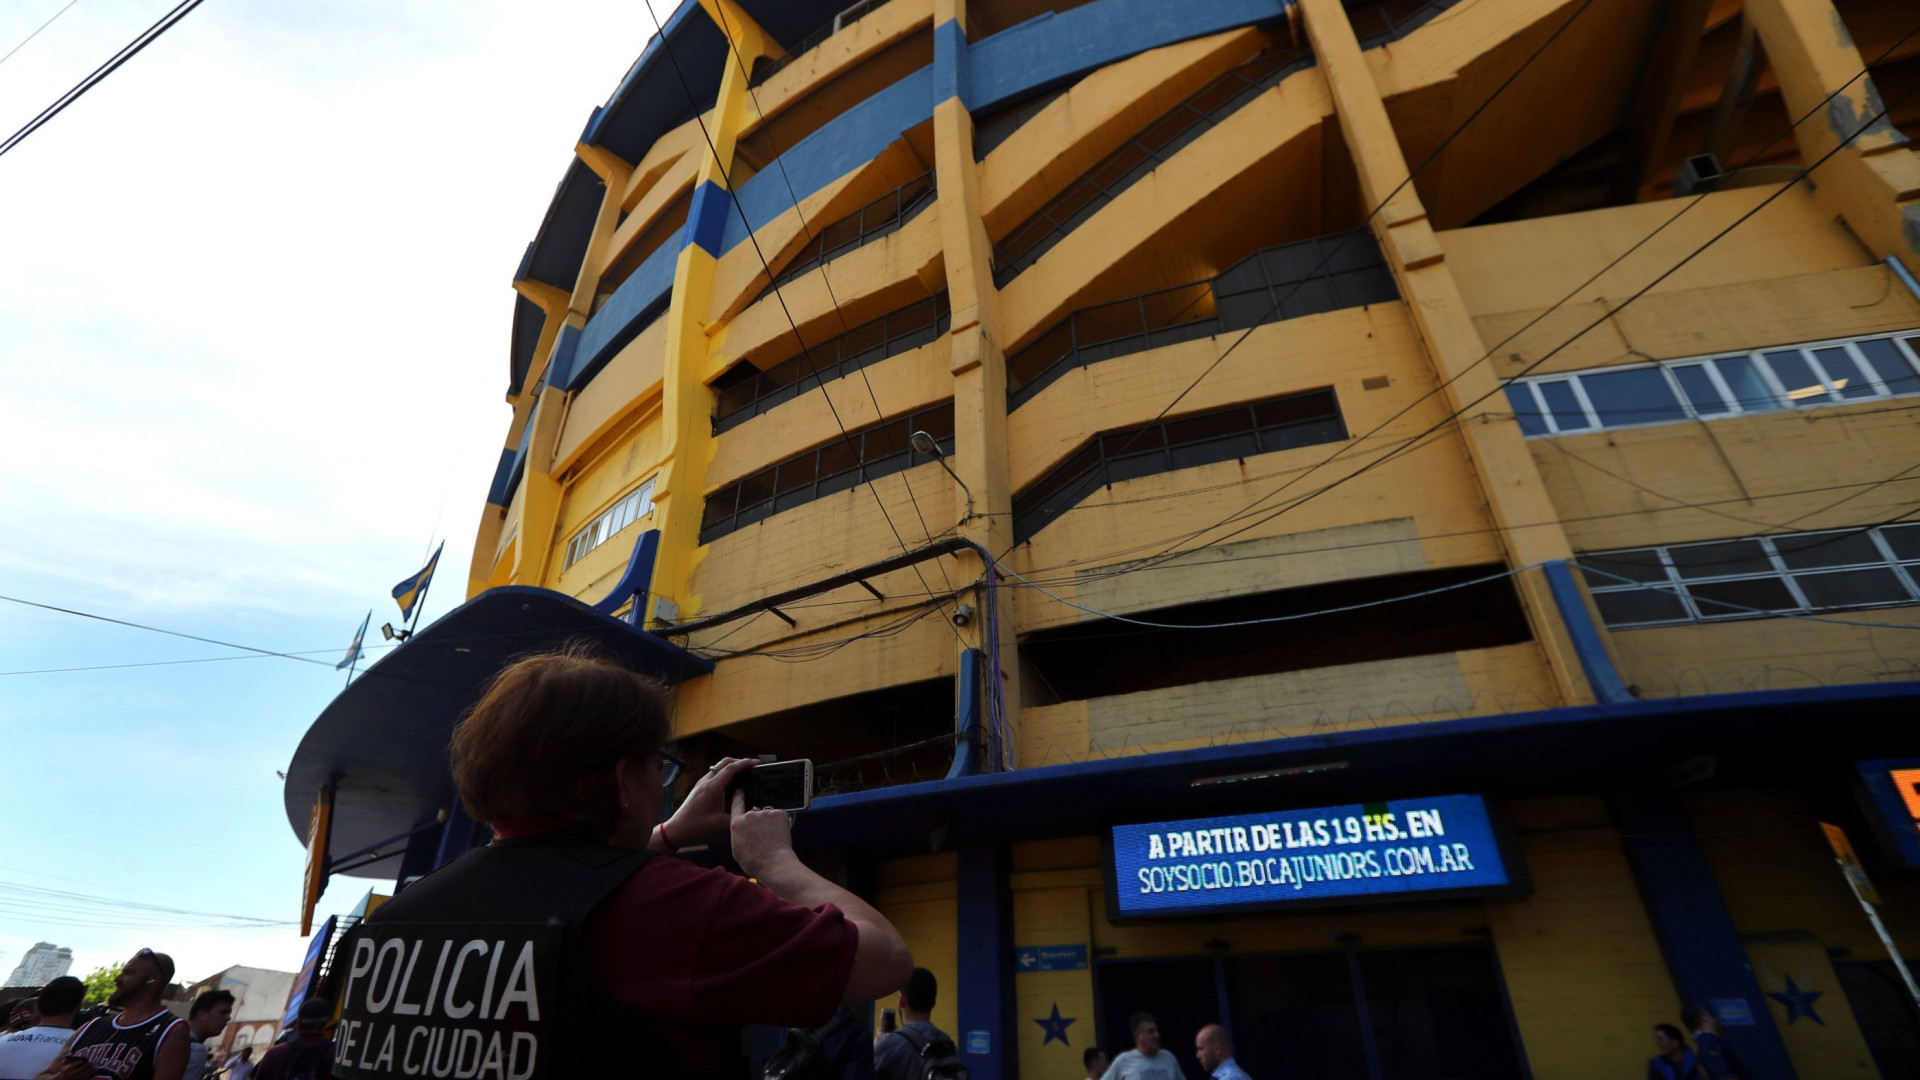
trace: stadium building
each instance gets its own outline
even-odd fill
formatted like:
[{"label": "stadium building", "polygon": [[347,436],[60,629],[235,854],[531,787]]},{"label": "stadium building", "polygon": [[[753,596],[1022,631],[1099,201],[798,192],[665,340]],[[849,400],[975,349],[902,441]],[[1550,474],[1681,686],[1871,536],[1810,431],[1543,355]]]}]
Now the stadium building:
[{"label": "stadium building", "polygon": [[[1889,948],[1920,952],[1920,374],[1920,25],[1906,0],[867,0],[688,0],[587,120],[516,276],[502,449],[461,606],[382,659],[319,716],[288,769],[288,818],[327,871],[403,881],[485,839],[450,794],[446,732],[505,656],[581,634],[674,682],[677,745],[696,762],[742,752],[814,759],[822,798],[796,825],[797,844],[890,915],[944,987],[936,1017],[980,1080],[1075,1076],[1084,1047],[1126,1048],[1126,1015],[1146,1008],[1184,1060],[1201,1023],[1226,1023],[1254,1077],[1571,1078],[1630,1075],[1686,1002],[1715,1012],[1755,1078],[1920,1076],[1920,1014]],[[1822,823],[1849,841],[1866,875],[1849,883]]]}]

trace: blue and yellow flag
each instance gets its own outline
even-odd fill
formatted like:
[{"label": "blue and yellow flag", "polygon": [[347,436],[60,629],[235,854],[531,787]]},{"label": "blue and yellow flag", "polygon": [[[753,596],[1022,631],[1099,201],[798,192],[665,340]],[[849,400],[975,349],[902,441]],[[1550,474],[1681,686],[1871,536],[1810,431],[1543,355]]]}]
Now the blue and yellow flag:
[{"label": "blue and yellow flag", "polygon": [[363,656],[362,645],[367,629],[370,623],[371,612],[370,610],[357,632],[344,658],[336,664],[336,670],[343,669],[354,663]]},{"label": "blue and yellow flag", "polygon": [[423,597],[433,576],[441,550],[444,545],[444,541],[441,546],[436,548],[432,557],[422,570],[394,586],[391,594],[398,604],[402,613],[403,619],[411,618],[415,606]]}]

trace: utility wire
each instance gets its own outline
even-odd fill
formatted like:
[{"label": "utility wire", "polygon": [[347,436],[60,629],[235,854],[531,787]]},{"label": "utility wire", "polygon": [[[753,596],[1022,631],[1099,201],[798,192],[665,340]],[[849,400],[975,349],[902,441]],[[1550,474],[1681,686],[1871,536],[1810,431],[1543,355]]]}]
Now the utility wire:
[{"label": "utility wire", "polygon": [[43,31],[56,21],[78,2],[78,0],[67,0],[69,1],[38,27],[30,33],[3,56],[0,56],[0,64],[3,64],[22,48],[33,40]]},{"label": "utility wire", "polygon": [[[1526,323],[1509,334],[1502,340],[1490,348],[1479,358],[1440,384],[1413,401],[1360,437],[1347,443],[1291,480],[1253,502],[1247,507],[1213,524],[1192,532],[1185,534],[1181,539],[1174,541],[1170,548],[1191,539],[1203,536],[1207,533],[1238,520],[1269,499],[1283,491],[1325,465],[1329,464],[1365,442],[1408,413],[1435,394],[1439,393],[1470,371],[1496,354],[1505,346],[1514,340],[1520,335],[1533,327],[1557,310],[1569,302],[1605,274],[1610,271],[1683,216],[1705,200],[1697,198],[1689,201],[1674,214],[1640,240],[1617,256],[1556,302],[1537,314]],[[1743,170],[1763,156],[1778,142],[1792,133],[1799,125],[1820,112],[1836,97],[1861,78],[1867,75],[1873,65],[1883,60],[1908,40],[1920,32],[1920,25],[1916,27],[1898,40],[1865,66],[1844,84],[1830,93],[1820,102],[1796,119],[1758,151],[1749,157],[1746,162],[1733,171],[1737,172]],[[1218,358],[1193,381],[1181,394],[1175,401],[1191,392],[1194,387],[1225,360],[1227,354],[1244,342],[1265,319],[1279,309],[1292,296],[1293,292],[1304,286],[1306,280],[1311,280],[1313,276],[1318,274],[1320,267],[1317,266],[1312,273],[1277,303],[1263,316],[1261,321],[1243,331],[1239,337],[1230,345],[1229,349]],[[1368,216],[1369,221],[1396,194],[1409,183],[1432,161],[1440,150],[1445,148],[1446,143],[1444,140],[1440,147],[1423,159],[1419,166],[1410,172],[1408,178],[1382,201]],[[1468,123],[1491,103],[1494,98],[1512,82],[1512,76],[1500,86],[1488,100],[1448,136],[1448,141],[1461,132]],[[1456,419],[1475,404],[1484,400],[1487,395],[1483,395],[1480,399],[1459,410],[1453,412],[1437,426],[1443,425]],[[1518,374],[1504,381],[1510,382],[1524,376],[1538,367],[1548,357],[1543,357]],[[1323,264],[1330,260],[1352,235],[1350,232],[1338,245],[1321,260]],[[1521,70],[1537,56],[1551,40],[1546,43],[1522,64]],[[1227,538],[1221,538],[1188,550],[1198,550],[1216,544]],[[1814,168],[1818,167],[1819,161],[1802,172],[1802,178]],[[1615,315],[1627,305],[1622,303],[1621,308],[1614,309],[1607,317]],[[1568,21],[1561,26],[1562,31],[1571,24],[1572,16]],[[1568,342],[1577,339],[1587,331],[1583,330]],[[1655,280],[1655,285],[1667,275],[1663,275]],[[1850,138],[1839,145],[1844,146],[1852,140]],[[1164,416],[1168,410],[1163,409],[1160,416]],[[1341,482],[1359,473],[1357,472],[1345,478]],[[1261,523],[1272,518],[1262,518]],[[1577,17],[1580,11],[1576,11],[1573,17]],[[1228,535],[1237,535],[1240,530]],[[1165,550],[1159,554],[1168,554]],[[1520,73],[1516,70],[1515,77]],[[1679,265],[1684,265],[1686,260]],[[1639,294],[1632,299],[1637,299]],[[1429,432],[1435,429],[1429,428]],[[1364,468],[1359,472],[1365,472]],[[1366,225],[1364,220],[1362,226]],[[1550,352],[1548,356],[1554,355]],[[1695,256],[1700,252],[1696,251]],[[1565,347],[1564,342],[1561,348]],[[1670,270],[1668,274],[1674,272]],[[1379,464],[1385,462],[1375,462]],[[1628,303],[1632,302],[1631,298]]]},{"label": "utility wire", "polygon": [[201,4],[204,0],[184,0],[99,67],[0,144],[0,155],[6,154],[141,51]]},{"label": "utility wire", "polygon": [[294,653],[274,651],[128,621],[71,608],[42,603],[12,596],[0,595],[0,600],[38,609],[70,615],[163,635],[180,638],[266,656],[275,656],[328,667],[333,665]]},{"label": "utility wire", "polygon": [[[728,201],[740,218],[748,240],[770,281],[772,274],[735,189],[729,169],[724,166],[702,116],[699,103],[675,57],[663,23],[652,9],[651,0],[643,0],[651,19],[655,22],[663,53],[674,71],[715,164],[728,186]],[[873,477],[866,476],[863,463],[862,472],[877,507],[904,554],[909,549],[886,507]],[[803,355],[808,355],[806,342],[777,288],[775,294],[782,312]],[[823,388],[822,392],[831,416],[840,432],[843,444],[851,444],[851,437],[833,401]],[[929,593],[933,591],[917,564],[912,567],[923,588]],[[912,498],[911,485],[902,474],[902,484]],[[731,52],[733,47],[730,39],[726,47]],[[958,630],[953,629],[958,641]]]}]

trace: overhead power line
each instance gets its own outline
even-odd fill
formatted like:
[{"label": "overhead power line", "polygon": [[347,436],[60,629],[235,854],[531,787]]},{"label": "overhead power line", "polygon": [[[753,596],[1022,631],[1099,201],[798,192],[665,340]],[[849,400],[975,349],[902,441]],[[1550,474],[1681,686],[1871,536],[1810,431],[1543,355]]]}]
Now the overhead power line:
[{"label": "overhead power line", "polygon": [[4,63],[23,48],[63,15],[79,1],[77,0],[68,0],[68,2],[0,58],[0,65]]},{"label": "overhead power line", "polygon": [[184,0],[59,98],[0,144],[0,157],[6,154],[153,42],[201,4],[205,0]]}]

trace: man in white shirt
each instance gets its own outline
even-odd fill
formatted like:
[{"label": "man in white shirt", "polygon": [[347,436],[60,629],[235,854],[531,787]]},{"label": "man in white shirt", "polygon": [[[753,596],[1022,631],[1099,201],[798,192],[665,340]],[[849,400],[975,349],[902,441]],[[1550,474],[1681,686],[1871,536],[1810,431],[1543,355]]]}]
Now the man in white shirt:
[{"label": "man in white shirt", "polygon": [[1233,1057],[1233,1045],[1230,1036],[1221,1025],[1211,1024],[1201,1028],[1196,1037],[1196,1058],[1214,1080],[1250,1080],[1247,1074],[1238,1066]]},{"label": "man in white shirt", "polygon": [[254,1067],[252,1060],[253,1046],[242,1046],[237,1053],[226,1062],[224,1070],[226,1080],[250,1080]]},{"label": "man in white shirt", "polygon": [[63,976],[51,981],[41,990],[38,999],[40,1021],[38,1025],[0,1037],[0,1080],[29,1080],[51,1064],[73,1032],[73,1021],[85,994],[84,984],[78,978]]},{"label": "man in white shirt", "polygon": [[1128,1020],[1135,1048],[1114,1057],[1105,1080],[1183,1080],[1182,1072],[1175,1055],[1161,1048],[1161,1039],[1156,1018],[1151,1013],[1136,1012]]}]

